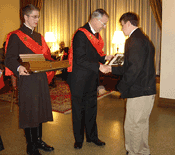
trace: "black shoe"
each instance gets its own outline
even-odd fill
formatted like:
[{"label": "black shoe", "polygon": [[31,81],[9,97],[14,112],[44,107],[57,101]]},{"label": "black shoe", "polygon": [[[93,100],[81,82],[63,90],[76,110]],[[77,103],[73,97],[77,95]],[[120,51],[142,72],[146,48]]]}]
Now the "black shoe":
[{"label": "black shoe", "polygon": [[27,147],[27,154],[30,155],[41,155],[39,151],[36,147],[35,144],[28,144]]},{"label": "black shoe", "polygon": [[50,146],[43,141],[41,140],[39,141],[37,141],[37,148],[39,149],[43,149],[45,151],[51,151],[55,149],[51,146]]},{"label": "black shoe", "polygon": [[95,140],[87,140],[88,143],[92,142],[98,146],[104,146],[105,144],[105,142],[104,142],[99,139]]},{"label": "black shoe", "polygon": [[81,149],[82,147],[82,143],[80,142],[75,142],[74,144],[74,148],[77,149]]}]

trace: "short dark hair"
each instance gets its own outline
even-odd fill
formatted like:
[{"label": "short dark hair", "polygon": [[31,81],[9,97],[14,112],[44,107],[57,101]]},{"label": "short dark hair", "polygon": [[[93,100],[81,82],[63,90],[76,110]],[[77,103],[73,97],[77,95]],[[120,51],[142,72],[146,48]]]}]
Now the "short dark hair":
[{"label": "short dark hair", "polygon": [[34,10],[40,11],[40,9],[38,7],[31,4],[30,4],[26,5],[26,6],[22,8],[22,15],[24,18],[24,15],[27,15],[32,14],[30,13]]},{"label": "short dark hair", "polygon": [[108,13],[104,10],[100,8],[101,9],[96,9],[96,10],[92,12],[91,17],[92,18],[96,18],[100,19],[104,16],[102,15],[106,15],[109,19],[109,17]]},{"label": "short dark hair", "polygon": [[120,17],[119,22],[121,23],[123,21],[125,23],[129,21],[130,21],[130,23],[134,26],[138,26],[139,24],[139,16],[136,14],[132,12],[129,12],[125,13]]}]

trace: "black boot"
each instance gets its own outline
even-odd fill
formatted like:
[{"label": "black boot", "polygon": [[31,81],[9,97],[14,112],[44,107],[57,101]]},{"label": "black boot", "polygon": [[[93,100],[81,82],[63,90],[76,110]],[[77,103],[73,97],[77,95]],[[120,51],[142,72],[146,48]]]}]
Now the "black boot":
[{"label": "black boot", "polygon": [[37,132],[37,128],[25,128],[25,133],[27,144],[27,154],[30,155],[41,155],[37,147],[36,146]]},{"label": "black boot", "polygon": [[39,127],[37,129],[37,148],[42,149],[45,151],[51,151],[55,149],[51,146],[47,144],[43,141],[42,140],[42,123],[40,123]]}]

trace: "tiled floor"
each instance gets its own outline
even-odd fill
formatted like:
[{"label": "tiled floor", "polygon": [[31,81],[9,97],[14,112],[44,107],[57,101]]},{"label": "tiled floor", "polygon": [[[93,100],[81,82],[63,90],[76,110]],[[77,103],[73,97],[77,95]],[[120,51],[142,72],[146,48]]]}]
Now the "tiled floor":
[{"label": "tiled floor", "polygon": [[[43,140],[55,147],[55,151],[49,152],[39,151],[44,155],[125,155],[123,127],[125,112],[125,101],[122,99],[118,99],[116,93],[107,96],[99,100],[98,101],[98,113],[97,117],[98,129],[99,138],[107,143],[105,147],[99,147],[94,144],[90,144],[85,142],[84,141],[82,149],[78,150],[73,148],[74,140],[72,128],[71,113],[66,115],[61,113],[53,112],[54,120],[53,122],[48,122],[43,125]],[[151,155],[175,155],[175,109],[158,107],[157,105],[158,93],[156,97],[155,105],[151,114],[150,119],[150,129],[149,142],[151,151]],[[16,104],[14,107],[13,112],[10,112],[10,103],[4,102],[0,102],[0,133],[5,149],[0,152],[0,155],[26,155],[26,143],[23,130],[18,128],[18,108]],[[157,87],[159,91],[159,83]]]}]

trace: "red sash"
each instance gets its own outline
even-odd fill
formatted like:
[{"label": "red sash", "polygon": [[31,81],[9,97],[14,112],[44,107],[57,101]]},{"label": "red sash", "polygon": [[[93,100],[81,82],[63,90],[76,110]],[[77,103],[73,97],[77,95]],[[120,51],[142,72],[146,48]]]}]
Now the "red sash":
[{"label": "red sash", "polygon": [[0,80],[0,89],[4,87],[5,86],[3,78],[3,75],[1,75]]},{"label": "red sash", "polygon": [[[48,47],[45,41],[43,36],[41,35],[42,42],[42,46],[41,46],[30,37],[26,34],[24,33],[20,30],[16,30],[16,31],[11,32],[7,35],[5,49],[5,53],[6,53],[9,40],[9,39],[12,33],[13,34],[17,34],[19,38],[26,46],[27,47],[35,53],[38,54],[43,54],[45,58],[49,60],[54,60],[51,57],[50,49]],[[46,72],[48,80],[48,84],[49,83],[51,82],[53,77],[54,77],[55,73],[54,71],[49,71],[51,72]],[[8,75],[13,75],[13,72],[6,67],[6,71],[5,74]]]},{"label": "red sash", "polygon": [[[103,51],[102,51],[104,44],[102,37],[101,37],[99,33],[99,39],[97,39],[94,35],[84,28],[80,28],[75,32],[74,36],[78,30],[82,31],[87,37],[93,46],[97,51],[100,56],[105,56],[106,54],[105,55]],[[73,41],[74,35],[71,42],[71,48],[69,50],[68,60],[69,60],[70,67],[68,67],[68,72],[72,72],[73,60]]]}]

